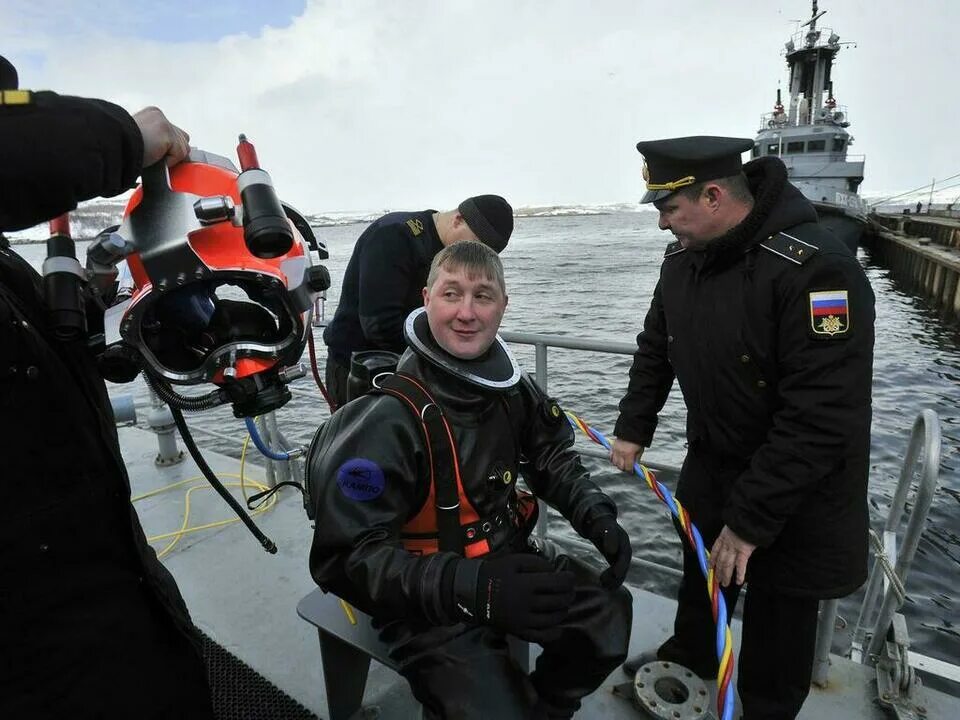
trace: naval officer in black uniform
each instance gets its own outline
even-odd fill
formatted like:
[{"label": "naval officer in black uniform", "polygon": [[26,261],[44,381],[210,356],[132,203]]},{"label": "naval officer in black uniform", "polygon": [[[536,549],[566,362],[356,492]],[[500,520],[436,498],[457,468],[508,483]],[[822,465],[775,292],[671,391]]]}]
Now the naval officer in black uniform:
[{"label": "naval officer in black uniform", "polygon": [[[700,530],[732,613],[740,587],[747,582],[738,686],[746,720],[794,718],[809,691],[819,599],[843,597],[859,588],[866,576],[874,297],[861,266],[841,242],[818,224],[814,207],[787,179],[786,166],[776,157],[761,157],[741,167],[741,154],[754,146],[748,138],[686,137],[639,143],[648,191],[641,202],[652,203],[660,213],[659,226],[676,236],[665,252],[660,277],[643,325],[616,427],[611,460],[628,471],[653,439],[657,418],[676,377],[686,403],[688,448],[676,493]],[[710,603],[695,555],[684,545],[684,568],[673,635],[655,652],[656,658],[682,663],[704,676],[716,676],[717,665]],[[654,657],[651,651],[626,663],[629,670]]]}]

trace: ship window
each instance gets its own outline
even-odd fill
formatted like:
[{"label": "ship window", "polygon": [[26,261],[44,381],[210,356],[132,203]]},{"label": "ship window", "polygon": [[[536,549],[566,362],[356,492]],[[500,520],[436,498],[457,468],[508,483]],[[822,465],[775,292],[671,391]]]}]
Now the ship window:
[{"label": "ship window", "polygon": [[808,141],[807,146],[807,152],[825,152],[825,145],[826,141],[822,139],[820,140]]},{"label": "ship window", "polygon": [[834,138],[833,143],[833,152],[838,152],[843,151],[846,142],[844,138]]},{"label": "ship window", "polygon": [[752,151],[752,156],[753,158],[757,158],[759,156],[760,152],[760,146],[757,144],[755,144]]},{"label": "ship window", "polygon": [[770,143],[767,147],[767,155],[779,155],[779,143]]},{"label": "ship window", "polygon": [[794,141],[787,143],[786,149],[786,153],[791,154],[804,153],[804,141]]}]

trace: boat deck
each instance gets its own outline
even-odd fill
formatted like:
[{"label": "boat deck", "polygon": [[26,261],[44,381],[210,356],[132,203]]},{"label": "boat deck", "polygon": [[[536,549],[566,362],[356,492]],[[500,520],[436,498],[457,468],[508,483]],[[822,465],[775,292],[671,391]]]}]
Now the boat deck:
[{"label": "boat deck", "polygon": [[[296,615],[297,602],[315,588],[306,566],[312,531],[298,492],[284,487],[278,504],[255,520],[278,547],[277,555],[268,554],[240,523],[185,535],[164,561],[177,580],[197,627],[320,717],[328,717],[318,639],[315,629]],[[800,717],[810,720],[887,717],[875,700],[874,670],[834,656],[829,688],[813,689]],[[118,430],[135,496],[191,477],[206,486],[191,458],[167,469],[154,466],[158,440],[152,432],[134,426]],[[406,685],[396,673],[374,661],[367,682],[362,717],[406,720],[419,717],[419,710]],[[670,633],[675,605],[674,601],[633,587],[634,617],[630,653],[655,646]],[[148,537],[180,528],[186,485],[135,503]],[[586,699],[578,718],[626,719],[644,716],[628,702],[612,694],[612,687],[629,679],[617,670],[597,693]],[[191,502],[191,526],[232,517],[232,512],[212,490],[192,493]],[[926,718],[960,718],[960,699],[924,688]],[[239,461],[207,450],[203,455],[217,474],[239,473]],[[265,470],[248,462],[245,471],[248,477],[263,482]],[[734,635],[739,643],[739,621],[734,621]]]}]

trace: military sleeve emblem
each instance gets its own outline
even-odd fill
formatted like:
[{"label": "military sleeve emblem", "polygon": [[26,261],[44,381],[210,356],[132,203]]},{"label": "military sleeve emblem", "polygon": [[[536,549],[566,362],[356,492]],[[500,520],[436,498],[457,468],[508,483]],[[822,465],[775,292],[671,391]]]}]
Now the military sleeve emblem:
[{"label": "military sleeve emblem", "polygon": [[809,292],[809,306],[811,329],[814,335],[821,338],[839,338],[848,335],[851,327],[850,322],[848,295],[847,290],[828,290],[830,291]]},{"label": "military sleeve emblem", "polygon": [[423,222],[419,219],[411,219],[406,221],[406,223],[412,233],[415,237],[420,235],[424,231],[424,226]]}]

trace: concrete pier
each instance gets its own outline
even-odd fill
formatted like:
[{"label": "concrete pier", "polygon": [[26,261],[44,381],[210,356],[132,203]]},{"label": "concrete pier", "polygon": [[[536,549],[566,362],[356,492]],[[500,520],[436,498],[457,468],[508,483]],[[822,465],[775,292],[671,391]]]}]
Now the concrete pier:
[{"label": "concrete pier", "polygon": [[870,227],[863,237],[863,244],[869,248],[874,257],[888,266],[896,279],[904,283],[939,309],[942,318],[948,322],[960,322],[960,219],[921,215],[874,214],[870,216]]}]

